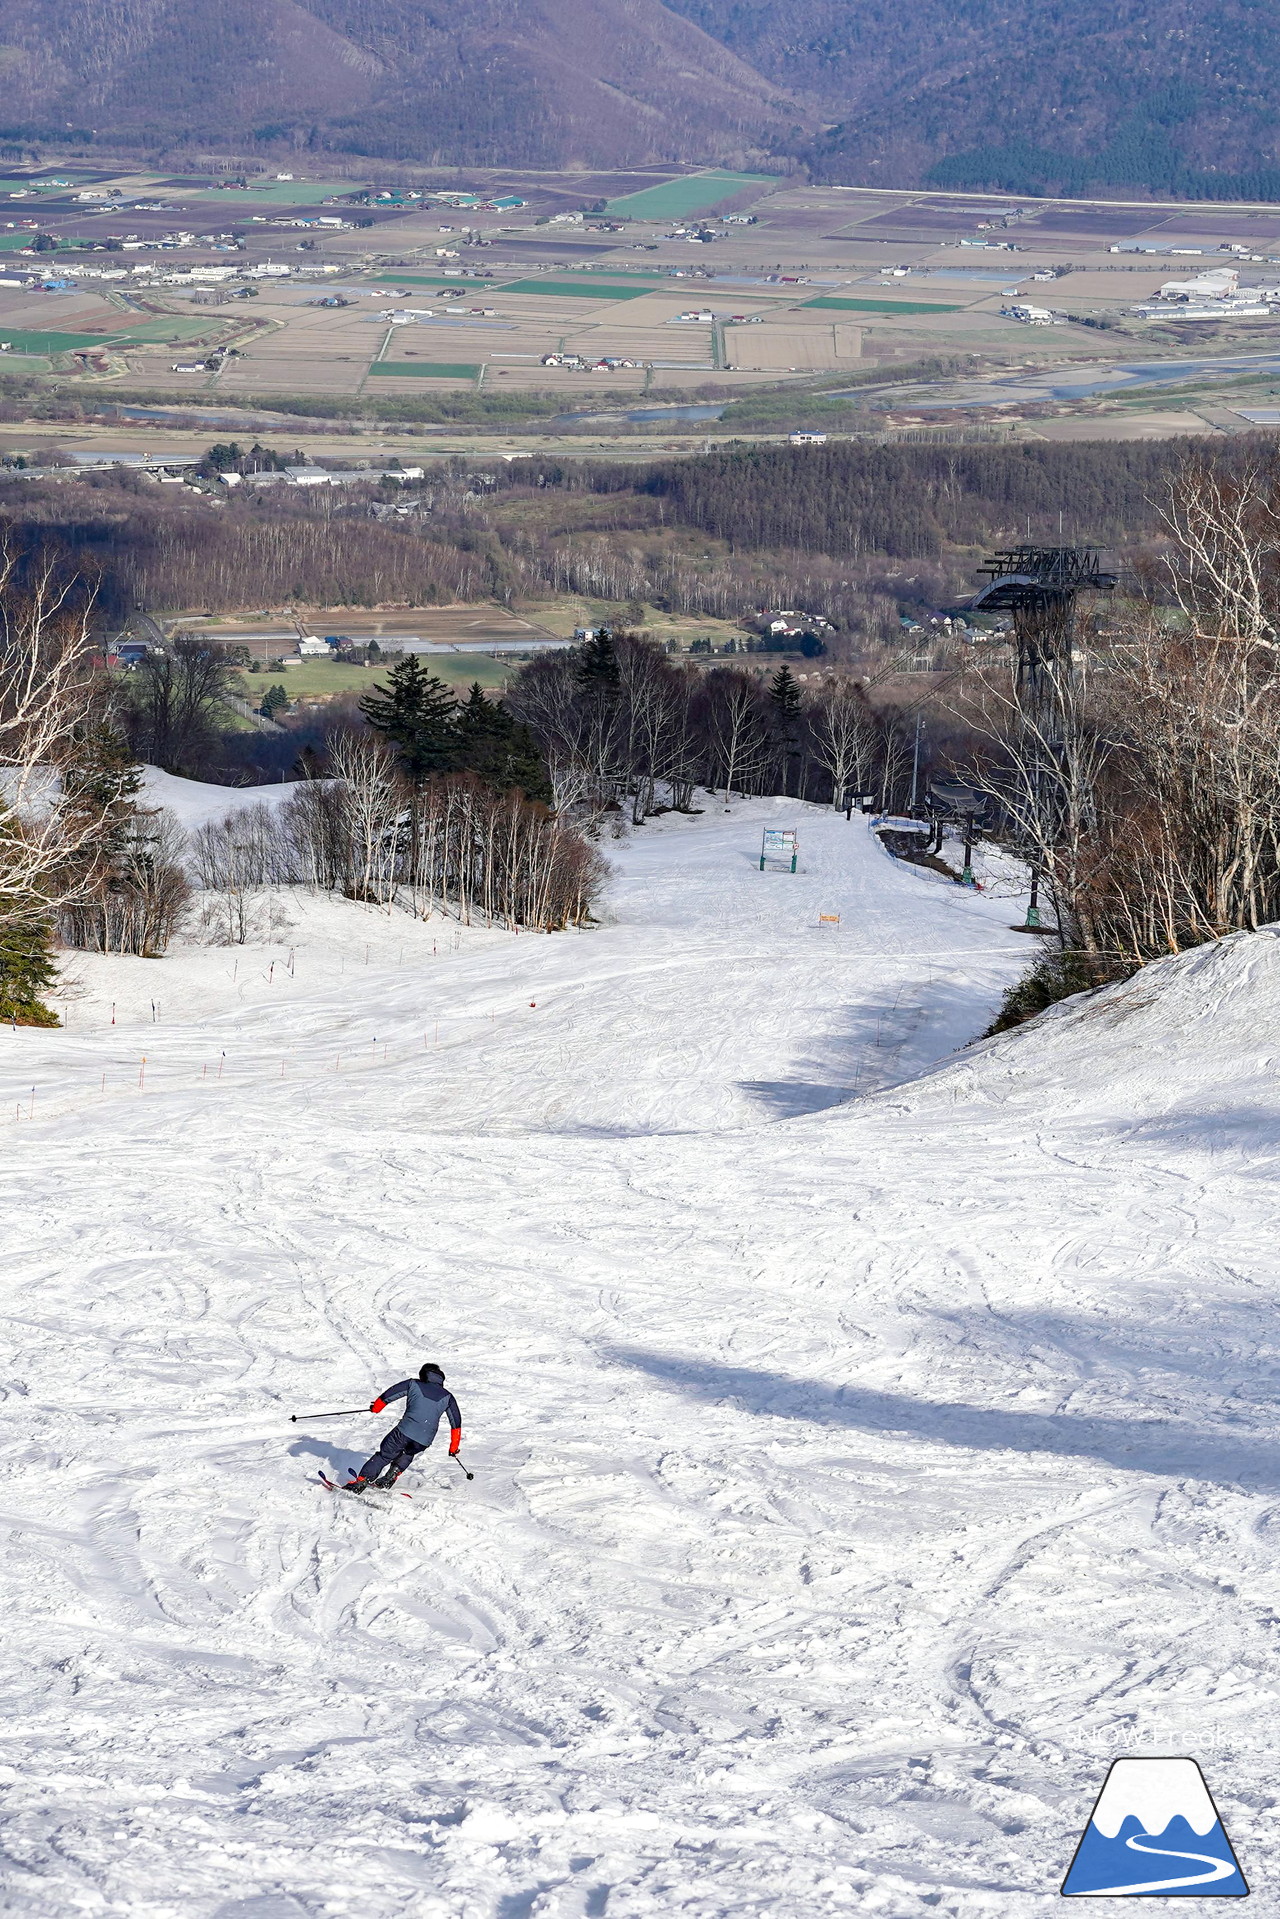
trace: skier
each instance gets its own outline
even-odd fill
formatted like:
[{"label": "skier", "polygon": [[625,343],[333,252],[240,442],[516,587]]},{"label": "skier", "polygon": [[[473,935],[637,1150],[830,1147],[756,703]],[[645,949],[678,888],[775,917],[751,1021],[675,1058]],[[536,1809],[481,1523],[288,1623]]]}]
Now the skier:
[{"label": "skier", "polygon": [[462,1436],[460,1411],[453,1394],[445,1389],[443,1369],[430,1361],[422,1366],[417,1379],[400,1381],[371,1402],[370,1412],[382,1412],[389,1402],[404,1398],[407,1407],[397,1426],[384,1437],[379,1448],[343,1490],[362,1494],[370,1484],[389,1490],[414,1458],[433,1443],[442,1415],[447,1413],[451,1430],[449,1451],[451,1456],[458,1453]]}]

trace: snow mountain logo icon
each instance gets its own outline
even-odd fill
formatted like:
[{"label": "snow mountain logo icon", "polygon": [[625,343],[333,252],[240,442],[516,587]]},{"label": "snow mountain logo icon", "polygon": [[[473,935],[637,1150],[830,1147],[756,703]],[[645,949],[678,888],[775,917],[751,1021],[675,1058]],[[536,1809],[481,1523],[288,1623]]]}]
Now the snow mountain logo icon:
[{"label": "snow mountain logo icon", "polygon": [[1062,1896],[1247,1896],[1249,1891],[1198,1764],[1189,1758],[1122,1758],[1113,1762],[1061,1889]]}]

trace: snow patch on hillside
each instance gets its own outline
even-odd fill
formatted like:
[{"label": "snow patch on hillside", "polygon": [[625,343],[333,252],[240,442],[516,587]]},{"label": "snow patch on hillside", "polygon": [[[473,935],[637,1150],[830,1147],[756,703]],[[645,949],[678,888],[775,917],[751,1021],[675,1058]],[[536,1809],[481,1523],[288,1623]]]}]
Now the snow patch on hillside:
[{"label": "snow patch on hillside", "polygon": [[168,808],[189,832],[212,821],[221,821],[229,815],[248,807],[263,805],[273,810],[293,798],[298,790],[298,782],[286,782],[237,788],[189,780],[168,773],[154,766],[145,766],[138,800],[143,806]]}]

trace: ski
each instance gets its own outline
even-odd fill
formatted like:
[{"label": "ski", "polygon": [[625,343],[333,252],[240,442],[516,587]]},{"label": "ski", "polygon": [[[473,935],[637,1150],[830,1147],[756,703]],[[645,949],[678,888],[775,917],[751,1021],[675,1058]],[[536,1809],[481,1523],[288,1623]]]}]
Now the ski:
[{"label": "ski", "polygon": [[[322,1470],[316,1475],[330,1491],[347,1491],[351,1489],[329,1479]],[[397,1492],[406,1499],[412,1499],[412,1494],[408,1493],[397,1487],[383,1489],[371,1485],[367,1490]]]}]

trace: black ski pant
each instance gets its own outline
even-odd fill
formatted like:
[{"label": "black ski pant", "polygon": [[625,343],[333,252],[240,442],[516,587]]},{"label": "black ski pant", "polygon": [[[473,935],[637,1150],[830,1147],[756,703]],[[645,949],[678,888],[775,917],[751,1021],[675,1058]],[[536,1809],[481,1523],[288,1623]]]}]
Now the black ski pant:
[{"label": "black ski pant", "polygon": [[406,1437],[398,1426],[383,1438],[378,1450],[361,1468],[358,1476],[365,1480],[372,1480],[388,1470],[403,1471],[426,1447],[422,1444]]}]

